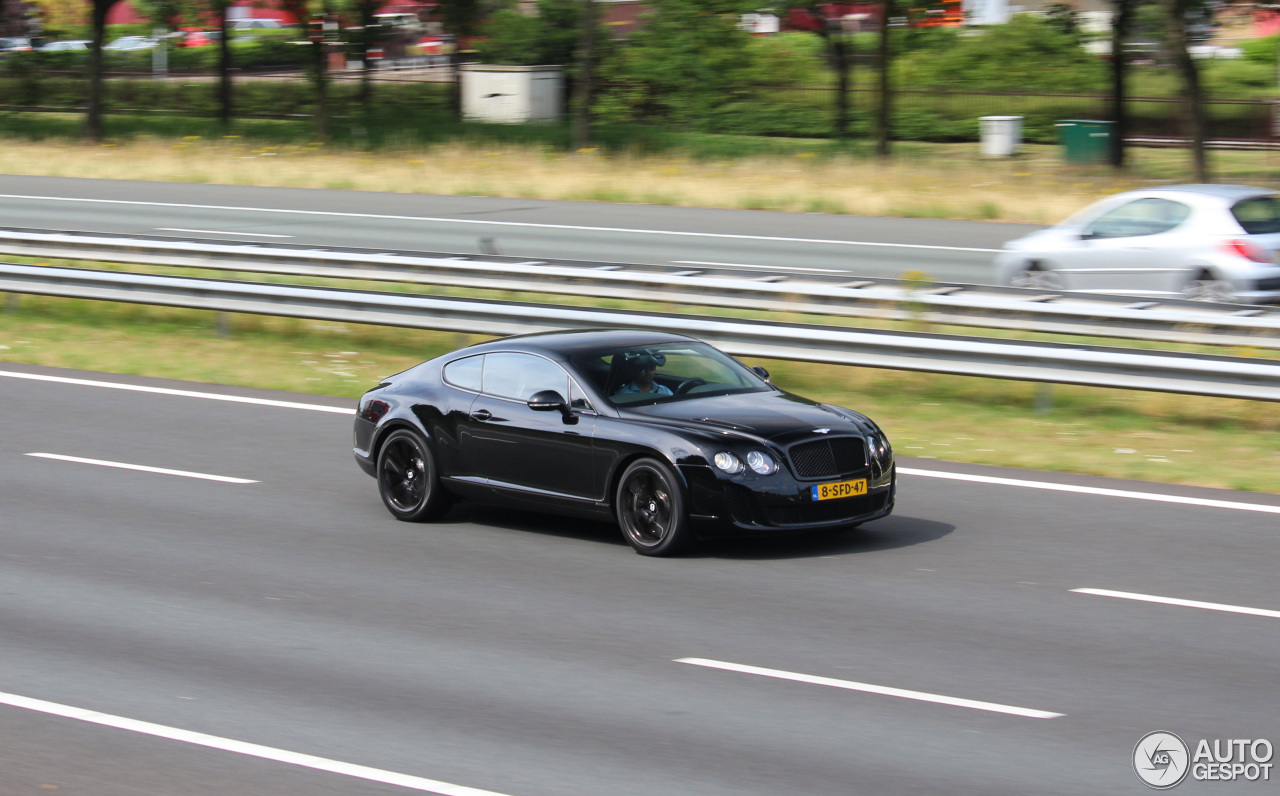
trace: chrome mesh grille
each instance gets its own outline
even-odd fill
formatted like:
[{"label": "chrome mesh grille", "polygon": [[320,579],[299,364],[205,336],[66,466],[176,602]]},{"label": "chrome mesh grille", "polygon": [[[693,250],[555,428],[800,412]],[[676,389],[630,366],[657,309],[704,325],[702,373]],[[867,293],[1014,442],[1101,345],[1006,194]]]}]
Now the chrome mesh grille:
[{"label": "chrome mesh grille", "polygon": [[791,447],[788,452],[794,471],[799,478],[818,478],[833,477],[863,469],[867,466],[865,443],[860,437],[836,437],[797,444]]}]

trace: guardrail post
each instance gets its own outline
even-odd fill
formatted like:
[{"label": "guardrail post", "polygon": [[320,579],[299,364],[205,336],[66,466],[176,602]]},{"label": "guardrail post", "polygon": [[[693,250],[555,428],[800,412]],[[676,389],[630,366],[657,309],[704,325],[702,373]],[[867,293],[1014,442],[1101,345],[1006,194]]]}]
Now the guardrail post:
[{"label": "guardrail post", "polygon": [[6,295],[5,308],[6,312],[17,312],[20,308],[20,294],[16,293],[8,293]]},{"label": "guardrail post", "polygon": [[1037,414],[1047,414],[1051,412],[1053,407],[1053,384],[1046,382],[1037,382],[1036,387],[1034,409]]},{"label": "guardrail post", "polygon": [[231,336],[231,322],[230,313],[224,312],[218,312],[216,315],[215,327],[218,338],[226,339]]}]

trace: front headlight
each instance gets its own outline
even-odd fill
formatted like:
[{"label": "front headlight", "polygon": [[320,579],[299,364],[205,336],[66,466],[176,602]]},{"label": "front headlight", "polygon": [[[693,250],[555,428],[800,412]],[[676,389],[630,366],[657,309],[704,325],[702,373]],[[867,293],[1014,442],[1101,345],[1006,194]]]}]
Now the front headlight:
[{"label": "front headlight", "polygon": [[868,435],[867,440],[868,449],[872,464],[883,473],[888,469],[892,462],[892,450],[886,436],[881,433]]},{"label": "front headlight", "polygon": [[746,458],[747,465],[755,472],[762,475],[769,475],[777,471],[778,467],[777,462],[768,454],[762,451],[750,451]]},{"label": "front headlight", "polygon": [[735,454],[723,451],[715,454],[713,460],[716,467],[729,474],[736,474],[744,471],[744,466],[741,460]]}]

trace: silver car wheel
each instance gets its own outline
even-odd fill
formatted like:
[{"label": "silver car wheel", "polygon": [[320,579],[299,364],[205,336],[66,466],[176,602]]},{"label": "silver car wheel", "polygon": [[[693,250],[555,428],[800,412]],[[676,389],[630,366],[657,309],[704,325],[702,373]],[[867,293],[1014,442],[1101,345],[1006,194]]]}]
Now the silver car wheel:
[{"label": "silver car wheel", "polygon": [[1191,300],[1222,303],[1229,303],[1235,301],[1234,287],[1228,280],[1214,279],[1209,274],[1201,274],[1187,283],[1183,290],[1184,296]]},{"label": "silver car wheel", "polygon": [[1065,286],[1061,276],[1054,272],[1037,268],[1021,270],[1010,279],[1012,286],[1031,289],[1055,291],[1063,290]]}]

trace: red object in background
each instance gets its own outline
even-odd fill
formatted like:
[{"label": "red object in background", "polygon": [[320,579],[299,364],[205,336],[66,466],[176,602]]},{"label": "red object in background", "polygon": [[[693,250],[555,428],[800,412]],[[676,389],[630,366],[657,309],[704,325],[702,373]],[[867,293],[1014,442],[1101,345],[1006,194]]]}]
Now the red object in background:
[{"label": "red object in background", "polygon": [[216,43],[218,39],[215,35],[209,35],[214,32],[196,28],[181,28],[179,32],[186,33],[185,37],[180,40],[179,46],[187,48],[211,45]]},{"label": "red object in background", "polygon": [[[284,25],[297,25],[300,21],[281,8],[280,0],[233,0],[227,8],[248,9],[247,15],[241,18],[275,19]],[[143,23],[151,21],[139,12],[128,0],[120,0],[111,5],[106,19],[107,25]]]},{"label": "red object in background", "polygon": [[828,20],[839,20],[855,15],[865,15],[863,19],[869,30],[878,28],[882,14],[883,6],[879,4],[863,3],[830,3],[821,5],[816,14],[804,9],[792,9],[787,12],[782,21],[783,28],[789,29],[814,31],[824,27]]},{"label": "red object in background", "polygon": [[[942,9],[911,9],[909,16],[912,25],[918,27],[948,27],[961,26],[965,23],[961,0],[942,0]],[[918,17],[919,13],[924,15]]]}]

